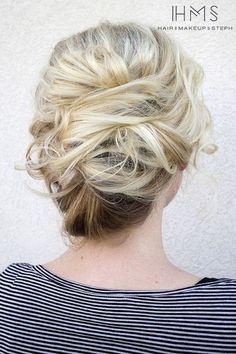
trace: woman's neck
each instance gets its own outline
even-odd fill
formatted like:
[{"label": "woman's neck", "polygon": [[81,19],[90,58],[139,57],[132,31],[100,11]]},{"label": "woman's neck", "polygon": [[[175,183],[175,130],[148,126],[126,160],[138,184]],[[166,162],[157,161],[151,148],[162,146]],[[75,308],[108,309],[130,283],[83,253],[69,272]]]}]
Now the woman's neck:
[{"label": "woman's neck", "polygon": [[164,251],[162,240],[162,212],[153,214],[145,221],[145,223],[131,233],[129,235],[123,243],[115,246],[105,242],[101,243],[91,240],[82,239],[74,246],[69,247],[68,250],[55,260],[44,265],[58,274],[76,281],[97,286],[112,288],[117,288],[138,289],[142,288],[153,289],[157,288],[166,289],[190,285],[202,279],[177,267],[169,261]]}]

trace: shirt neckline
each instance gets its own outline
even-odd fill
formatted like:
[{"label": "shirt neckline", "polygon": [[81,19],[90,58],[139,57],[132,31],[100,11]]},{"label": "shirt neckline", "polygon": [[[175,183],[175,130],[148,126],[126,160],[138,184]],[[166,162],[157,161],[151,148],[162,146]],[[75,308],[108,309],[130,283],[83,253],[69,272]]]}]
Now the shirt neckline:
[{"label": "shirt neckline", "polygon": [[202,277],[197,283],[190,286],[169,290],[139,290],[115,289],[99,287],[85,284],[75,281],[73,281],[58,275],[55,273],[49,270],[44,266],[40,264],[34,264],[36,265],[31,265],[33,269],[42,274],[47,276],[49,278],[54,280],[63,285],[69,286],[71,288],[79,289],[85,292],[98,294],[115,295],[156,295],[161,295],[193,290],[196,288],[204,286],[210,284],[214,283],[222,279]]}]

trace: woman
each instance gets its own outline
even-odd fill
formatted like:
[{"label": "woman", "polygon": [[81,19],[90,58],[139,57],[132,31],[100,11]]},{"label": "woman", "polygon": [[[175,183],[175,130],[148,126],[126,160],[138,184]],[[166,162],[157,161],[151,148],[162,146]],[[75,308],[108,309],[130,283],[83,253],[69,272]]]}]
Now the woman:
[{"label": "woman", "polygon": [[[29,129],[34,139],[26,154],[26,169],[33,178],[43,178],[63,220],[62,235],[70,241],[67,251],[47,264],[12,263],[1,273],[2,329],[0,343],[1,353],[215,353],[236,353],[236,280],[227,278],[202,278],[178,268],[166,256],[162,242],[162,215],[164,209],[177,194],[185,168],[195,168],[199,152],[213,153],[218,146],[206,142],[214,126],[199,90],[203,77],[203,69],[177,43],[163,32],[151,27],[132,22],[115,24],[106,21],[59,42],[55,47],[36,91],[36,114]],[[37,161],[32,159],[36,151]]]}]

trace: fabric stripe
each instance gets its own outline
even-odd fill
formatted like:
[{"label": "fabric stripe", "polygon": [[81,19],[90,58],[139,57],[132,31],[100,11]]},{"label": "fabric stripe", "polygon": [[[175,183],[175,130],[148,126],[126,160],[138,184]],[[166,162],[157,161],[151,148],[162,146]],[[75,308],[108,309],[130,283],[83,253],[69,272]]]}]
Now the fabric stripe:
[{"label": "fabric stripe", "polygon": [[0,354],[7,354],[20,353],[24,354],[43,353],[101,353],[112,354],[131,353],[139,354],[149,353],[190,354],[236,353],[236,279],[224,278],[204,278],[196,284],[186,288],[164,291],[156,291],[116,290],[90,286],[69,280],[52,273],[41,265],[19,262],[8,265],[0,275],[1,308],[0,313]]}]

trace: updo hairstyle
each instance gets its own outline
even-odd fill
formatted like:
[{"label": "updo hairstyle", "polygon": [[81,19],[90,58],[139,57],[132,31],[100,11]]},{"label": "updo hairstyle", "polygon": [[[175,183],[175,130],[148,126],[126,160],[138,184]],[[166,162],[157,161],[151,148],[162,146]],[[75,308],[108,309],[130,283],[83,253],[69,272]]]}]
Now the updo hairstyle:
[{"label": "updo hairstyle", "polygon": [[144,222],[163,191],[171,183],[177,172],[188,166],[197,168],[197,157],[200,151],[210,154],[217,150],[217,146],[207,141],[213,127],[211,117],[199,89],[204,76],[202,67],[185,52],[178,43],[163,31],[136,22],[114,23],[104,21],[93,27],[87,29],[58,42],[52,52],[47,67],[43,69],[39,84],[36,90],[36,108],[35,115],[29,129],[34,139],[26,152],[26,169],[33,178],[44,180],[50,193],[40,193],[51,197],[63,217],[62,233],[71,239],[84,237],[96,240],[108,238],[110,233],[121,232]]}]

